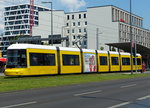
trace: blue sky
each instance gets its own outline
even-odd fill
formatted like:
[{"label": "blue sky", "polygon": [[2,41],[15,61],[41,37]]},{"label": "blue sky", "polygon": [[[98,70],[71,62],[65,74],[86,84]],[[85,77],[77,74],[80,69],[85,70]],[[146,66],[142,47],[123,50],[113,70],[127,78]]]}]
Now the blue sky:
[{"label": "blue sky", "polygon": [[[86,11],[86,8],[89,7],[99,6],[108,5],[113,5],[123,9],[129,11],[130,7],[129,8],[130,0],[35,0],[35,4],[45,6],[50,8],[50,4],[41,4],[42,1],[49,1],[53,2],[53,8],[56,10],[65,10],[65,12],[74,11]],[[132,2],[132,12],[137,15],[143,17],[144,19],[143,27],[147,29],[150,29],[150,12],[149,14],[150,6],[150,0],[131,0]],[[0,0],[0,9],[1,11],[4,6],[19,4],[24,3],[29,3],[30,0]],[[3,27],[1,23],[0,28],[2,28]],[[1,12],[0,14],[4,14]],[[1,16],[3,15],[0,15]]]}]

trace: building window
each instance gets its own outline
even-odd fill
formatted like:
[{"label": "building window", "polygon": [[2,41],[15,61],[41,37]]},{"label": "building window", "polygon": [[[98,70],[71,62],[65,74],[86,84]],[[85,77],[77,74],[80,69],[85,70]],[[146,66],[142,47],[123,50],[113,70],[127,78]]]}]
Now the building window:
[{"label": "building window", "polygon": [[72,33],[74,33],[74,29],[72,29]]},{"label": "building window", "polygon": [[72,19],[74,19],[74,15],[72,15]]},{"label": "building window", "polygon": [[24,18],[28,18],[28,15],[24,15]]},{"label": "building window", "polygon": [[84,14],[84,18],[86,18],[86,14]]},{"label": "building window", "polygon": [[36,15],[38,15],[38,12],[36,12]]},{"label": "building window", "polygon": [[38,25],[38,21],[33,22],[37,25]]},{"label": "building window", "polygon": [[38,20],[38,17],[35,16],[35,20]]},{"label": "building window", "polygon": [[116,21],[114,19],[114,8],[112,8],[112,21]]},{"label": "building window", "polygon": [[79,40],[81,36],[79,35],[77,37]]},{"label": "building window", "polygon": [[66,26],[69,26],[69,23],[66,23]]},{"label": "building window", "polygon": [[87,45],[87,41],[84,41],[84,45]]},{"label": "building window", "polygon": [[79,33],[81,33],[81,29],[79,29]]},{"label": "building window", "polygon": [[67,15],[67,20],[69,20],[69,15]]},{"label": "building window", "polygon": [[[29,11],[27,10],[25,10],[25,13],[29,13]],[[36,14],[38,15],[38,11]]]},{"label": "building window", "polygon": [[80,26],[80,22],[78,22],[78,26]]},{"label": "building window", "polygon": [[87,32],[86,28],[84,28],[84,32]]},{"label": "building window", "polygon": [[81,19],[81,14],[79,14],[79,19]]},{"label": "building window", "polygon": [[73,22],[73,26],[75,26],[75,22]]},{"label": "building window", "polygon": [[82,43],[83,42],[79,41],[79,45],[82,45]]},{"label": "building window", "polygon": [[76,39],[76,37],[77,36],[73,35],[73,39]]},{"label": "building window", "polygon": [[70,33],[70,30],[67,30],[67,33]]},{"label": "building window", "polygon": [[87,25],[87,21],[85,21],[85,25]]}]

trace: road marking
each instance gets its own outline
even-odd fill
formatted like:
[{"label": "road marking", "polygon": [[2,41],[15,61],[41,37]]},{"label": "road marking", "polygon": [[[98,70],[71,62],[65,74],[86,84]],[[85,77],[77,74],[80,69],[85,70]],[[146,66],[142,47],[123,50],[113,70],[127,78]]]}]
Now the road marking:
[{"label": "road marking", "polygon": [[97,93],[102,92],[102,90],[98,90],[96,91],[86,92],[78,94],[74,94],[74,96],[80,96],[84,95]]},{"label": "road marking", "polygon": [[0,108],[10,108],[22,106],[27,105],[38,103],[35,101],[32,102],[28,102],[26,103],[16,104],[7,106],[1,107]]},{"label": "road marking", "polygon": [[119,88],[125,88],[129,87],[136,86],[136,84],[132,84],[130,85],[122,86]]},{"label": "road marking", "polygon": [[146,96],[136,99],[139,100],[143,100],[149,98],[150,98],[150,95]]},{"label": "road marking", "polygon": [[[0,96],[7,95],[11,95],[13,93],[9,92],[7,93],[1,93]],[[15,93],[19,93],[17,92],[12,92]]]},{"label": "road marking", "polygon": [[125,102],[120,104],[118,104],[107,108],[116,108],[126,105],[131,103],[129,102]]}]

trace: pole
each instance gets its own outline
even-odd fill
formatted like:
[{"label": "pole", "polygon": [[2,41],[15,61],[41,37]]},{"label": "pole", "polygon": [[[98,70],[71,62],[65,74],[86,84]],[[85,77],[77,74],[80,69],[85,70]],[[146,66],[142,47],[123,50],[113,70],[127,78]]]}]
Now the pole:
[{"label": "pole", "polygon": [[51,32],[52,40],[51,44],[53,47],[53,7],[52,2],[50,2],[51,4]]},{"label": "pole", "polygon": [[[135,69],[136,67],[136,73],[138,69],[137,64],[137,57],[136,55],[135,57],[135,67],[136,65]],[[135,46],[134,44],[135,48],[135,56],[136,54],[137,52],[137,48],[136,44],[137,42],[135,37]]]},{"label": "pole", "polygon": [[51,5],[51,44],[53,47],[53,3],[51,2],[41,2],[44,3],[50,3]]},{"label": "pole", "polygon": [[98,51],[99,47],[99,28],[96,28],[96,48]]},{"label": "pole", "polygon": [[132,48],[133,44],[132,46],[133,42],[132,35],[132,4],[131,0],[130,1],[130,36],[131,50],[131,74],[133,74],[133,48],[132,50],[133,46]]}]

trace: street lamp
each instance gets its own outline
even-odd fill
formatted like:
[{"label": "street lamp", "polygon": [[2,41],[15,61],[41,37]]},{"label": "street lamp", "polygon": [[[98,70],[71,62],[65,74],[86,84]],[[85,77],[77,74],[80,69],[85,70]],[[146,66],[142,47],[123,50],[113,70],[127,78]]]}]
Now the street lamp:
[{"label": "street lamp", "polygon": [[45,4],[48,3],[52,4],[51,5],[51,44],[53,47],[53,3],[51,2],[41,2]]},{"label": "street lamp", "polygon": [[133,74],[133,48],[135,48],[135,43],[132,36],[132,1],[130,0],[130,42],[131,46],[130,44],[131,48],[131,74]]}]

